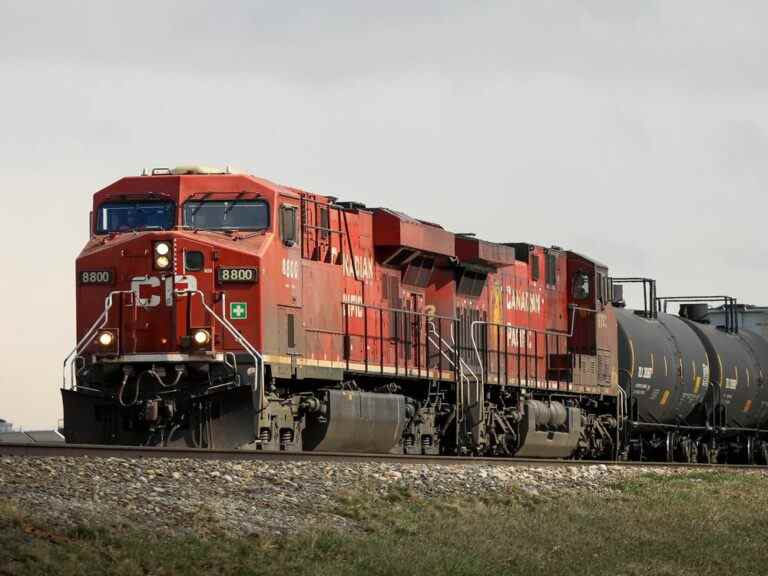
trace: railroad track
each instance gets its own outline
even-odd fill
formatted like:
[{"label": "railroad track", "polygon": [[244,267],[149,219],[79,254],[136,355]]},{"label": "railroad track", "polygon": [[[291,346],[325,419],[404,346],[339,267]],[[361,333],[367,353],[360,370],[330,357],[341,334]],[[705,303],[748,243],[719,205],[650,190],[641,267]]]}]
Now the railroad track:
[{"label": "railroad track", "polygon": [[301,452],[225,450],[213,450],[189,448],[152,447],[47,443],[0,443],[0,456],[65,457],[107,458],[112,457],[140,459],[145,458],[187,458],[207,460],[240,460],[269,462],[278,461],[312,461],[352,463],[365,462],[456,465],[479,464],[506,466],[531,466],[542,467],[603,465],[617,467],[648,467],[751,470],[768,470],[768,466],[737,464],[713,464],[666,462],[656,462],[537,459],[519,458],[381,454],[377,453]]}]

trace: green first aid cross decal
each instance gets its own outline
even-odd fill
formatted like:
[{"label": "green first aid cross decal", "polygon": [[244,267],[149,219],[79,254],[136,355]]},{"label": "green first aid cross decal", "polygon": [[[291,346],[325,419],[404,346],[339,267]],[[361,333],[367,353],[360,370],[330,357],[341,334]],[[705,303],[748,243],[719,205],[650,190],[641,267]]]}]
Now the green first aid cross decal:
[{"label": "green first aid cross decal", "polygon": [[242,320],[247,319],[247,302],[230,302],[229,309],[229,313],[230,319],[235,320]]}]

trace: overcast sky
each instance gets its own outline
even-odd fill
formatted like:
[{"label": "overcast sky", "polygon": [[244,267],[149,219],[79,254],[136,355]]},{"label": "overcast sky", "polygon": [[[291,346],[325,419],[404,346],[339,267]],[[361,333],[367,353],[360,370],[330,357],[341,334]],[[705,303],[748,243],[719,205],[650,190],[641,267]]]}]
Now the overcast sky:
[{"label": "overcast sky", "polygon": [[2,218],[0,225],[0,300],[4,306],[0,345],[0,416],[26,426],[53,426],[60,415],[61,360],[74,343],[74,261],[85,240],[92,193],[124,175],[136,175],[145,167],[198,163],[233,166],[275,181],[372,205],[384,205],[495,241],[525,241],[569,247],[609,264],[614,274],[642,274],[659,279],[659,293],[728,293],[750,303],[768,304],[765,235],[768,159],[768,3],[680,1],[370,2],[52,2],[0,1],[0,170]]}]

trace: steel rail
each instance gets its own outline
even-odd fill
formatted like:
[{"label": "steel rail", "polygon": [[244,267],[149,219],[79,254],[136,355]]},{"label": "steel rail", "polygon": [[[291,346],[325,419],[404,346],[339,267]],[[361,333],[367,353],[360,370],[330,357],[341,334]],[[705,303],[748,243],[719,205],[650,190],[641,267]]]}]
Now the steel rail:
[{"label": "steel rail", "polygon": [[379,453],[297,452],[249,450],[215,450],[191,448],[155,447],[51,443],[0,443],[0,456],[118,458],[138,459],[169,458],[176,459],[183,458],[201,460],[238,460],[272,462],[286,461],[368,463],[421,464],[456,465],[476,464],[506,466],[550,467],[565,466],[590,466],[603,465],[613,467],[650,468],[712,469],[767,471],[768,466],[762,465],[637,461],[538,459],[529,458],[383,454]]}]

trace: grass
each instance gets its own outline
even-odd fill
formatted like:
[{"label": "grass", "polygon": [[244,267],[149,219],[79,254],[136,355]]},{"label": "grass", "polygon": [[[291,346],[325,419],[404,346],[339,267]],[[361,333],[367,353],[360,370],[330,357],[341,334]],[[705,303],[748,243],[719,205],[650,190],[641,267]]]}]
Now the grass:
[{"label": "grass", "polygon": [[337,512],[356,521],[363,529],[354,533],[326,531],[287,537],[159,537],[154,533],[132,529],[111,530],[98,526],[82,526],[59,532],[7,505],[0,504],[0,574],[214,574],[349,575],[453,574],[598,575],[760,575],[768,573],[768,476],[706,473],[675,477],[644,476],[615,486],[616,495],[606,498],[595,494],[540,497],[512,494],[505,497],[426,500],[399,489],[381,498],[362,494],[349,495],[339,502]]}]

